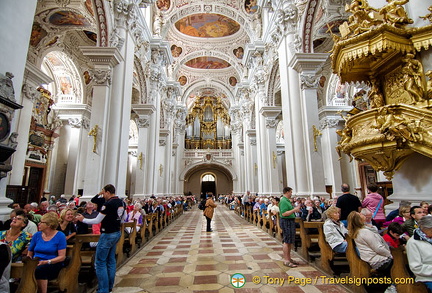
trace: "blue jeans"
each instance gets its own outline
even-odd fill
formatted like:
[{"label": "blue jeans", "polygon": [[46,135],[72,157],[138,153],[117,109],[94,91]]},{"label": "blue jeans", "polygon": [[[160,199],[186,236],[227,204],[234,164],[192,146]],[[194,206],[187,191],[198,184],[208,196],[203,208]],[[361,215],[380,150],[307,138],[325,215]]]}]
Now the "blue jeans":
[{"label": "blue jeans", "polygon": [[116,260],[115,255],[116,249],[116,245],[121,235],[120,231],[116,232],[110,233],[102,233],[99,240],[96,250],[95,259],[95,266],[96,274],[98,281],[98,293],[107,293],[111,291],[114,285],[115,276],[116,270]]},{"label": "blue jeans", "polygon": [[345,253],[347,248],[347,242],[345,241],[333,248],[333,251],[339,253]]},{"label": "blue jeans", "polygon": [[424,283],[428,289],[430,293],[431,291],[432,293],[432,282],[424,282]]}]

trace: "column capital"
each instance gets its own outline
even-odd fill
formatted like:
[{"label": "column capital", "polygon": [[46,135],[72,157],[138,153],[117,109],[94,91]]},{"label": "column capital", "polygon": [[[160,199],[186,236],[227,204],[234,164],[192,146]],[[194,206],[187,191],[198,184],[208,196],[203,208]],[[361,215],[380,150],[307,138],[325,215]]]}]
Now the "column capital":
[{"label": "column capital", "polygon": [[24,76],[25,84],[29,85],[29,86],[37,88],[38,87],[42,84],[48,84],[54,81],[51,78],[30,62],[27,62],[25,67]]},{"label": "column capital", "polygon": [[299,73],[302,73],[308,75],[314,75],[321,70],[324,63],[329,58],[330,54],[326,53],[295,53],[287,66],[291,67]]},{"label": "column capital", "polygon": [[150,116],[156,111],[156,107],[154,105],[150,104],[134,104],[132,105],[132,109],[140,118],[144,118],[146,116]]},{"label": "column capital", "polygon": [[260,114],[261,114],[265,117],[269,119],[274,119],[280,114],[282,110],[281,107],[275,106],[264,106],[260,108]]},{"label": "column capital", "polygon": [[105,66],[111,67],[111,68],[124,61],[123,57],[121,55],[120,51],[115,47],[100,47],[84,46],[80,46],[80,49],[84,56],[88,57],[90,60],[96,67]]}]

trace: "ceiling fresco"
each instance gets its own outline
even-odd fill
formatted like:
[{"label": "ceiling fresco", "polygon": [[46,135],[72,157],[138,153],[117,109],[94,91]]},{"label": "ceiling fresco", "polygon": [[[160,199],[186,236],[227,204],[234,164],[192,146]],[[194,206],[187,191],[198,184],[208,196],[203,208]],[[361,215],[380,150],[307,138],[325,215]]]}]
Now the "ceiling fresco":
[{"label": "ceiling fresco", "polygon": [[216,14],[195,14],[183,18],[176,22],[175,26],[180,32],[189,36],[198,37],[209,38],[213,38],[229,36],[234,34],[240,30],[240,24],[228,17],[222,15]]},{"label": "ceiling fresco", "polygon": [[72,11],[66,10],[62,10],[64,11],[59,11],[50,16],[49,20],[51,24],[63,26],[89,26],[90,24],[89,22],[82,14],[76,13]]},{"label": "ceiling fresco", "polygon": [[185,63],[186,66],[198,69],[221,69],[226,68],[231,66],[231,64],[226,61],[219,58],[214,57],[210,57],[204,56],[206,57],[200,57],[192,59]]}]

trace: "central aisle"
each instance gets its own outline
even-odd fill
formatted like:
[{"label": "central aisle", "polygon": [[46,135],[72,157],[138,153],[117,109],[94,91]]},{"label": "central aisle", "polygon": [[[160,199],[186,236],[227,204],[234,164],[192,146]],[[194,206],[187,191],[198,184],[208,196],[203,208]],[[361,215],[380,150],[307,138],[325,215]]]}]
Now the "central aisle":
[{"label": "central aisle", "polygon": [[[205,218],[197,207],[185,213],[152,240],[117,272],[114,293],[153,292],[174,292],[178,293],[195,292],[286,292],[347,292],[345,288],[332,285],[323,285],[319,278],[325,274],[308,265],[304,265],[291,269],[282,265],[282,245],[274,238],[241,218],[231,210],[219,204],[212,222],[213,232],[209,233],[205,232]],[[298,286],[293,284],[287,285],[288,276],[295,276],[298,281],[313,280],[318,279],[317,285]],[[231,283],[231,276],[237,273],[242,274],[246,281],[243,287],[236,290]],[[265,276],[272,278],[283,278],[285,282],[282,286],[274,284],[267,284]],[[262,279],[260,284],[253,284],[252,278],[258,276]],[[305,262],[294,253],[294,258],[299,261]]]}]

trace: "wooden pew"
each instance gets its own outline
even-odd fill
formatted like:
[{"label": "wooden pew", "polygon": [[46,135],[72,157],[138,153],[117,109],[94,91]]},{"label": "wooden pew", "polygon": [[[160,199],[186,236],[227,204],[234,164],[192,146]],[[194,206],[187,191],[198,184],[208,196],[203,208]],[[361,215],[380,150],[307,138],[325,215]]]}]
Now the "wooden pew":
[{"label": "wooden pew", "polygon": [[121,235],[119,241],[117,242],[116,249],[116,266],[119,267],[123,262],[124,258],[123,247],[125,237],[124,224],[126,223],[122,223],[120,229]]},{"label": "wooden pew", "polygon": [[315,259],[320,254],[318,253],[311,253],[310,250],[312,246],[313,243],[318,244],[318,234],[314,234],[310,233],[307,229],[313,228],[317,229],[323,226],[324,222],[306,222],[304,221],[300,218],[298,218],[298,222],[300,226],[301,248],[302,253],[303,257],[310,261],[311,260]]},{"label": "wooden pew", "polygon": [[270,216],[267,222],[268,224],[268,233],[270,236],[275,237],[276,231],[277,233],[277,228],[273,219],[273,215],[270,215]]},{"label": "wooden pew", "polygon": [[11,263],[11,271],[10,278],[21,279],[15,293],[37,293],[37,287],[38,289],[37,282],[35,276],[35,270],[39,262],[38,258],[31,259],[30,257],[23,257],[22,263]]},{"label": "wooden pew", "polygon": [[[406,249],[402,246],[398,248],[390,248],[393,257],[394,263],[391,270],[391,276],[394,281],[398,277],[402,280],[409,280],[409,278],[413,278],[409,272],[407,256],[405,250]],[[423,283],[419,282],[415,282],[414,284],[396,284],[397,292],[400,293],[426,293],[428,292],[426,287]]]},{"label": "wooden pew", "polygon": [[268,214],[268,211],[267,210],[263,210],[262,213],[261,220],[262,218],[262,224],[261,229],[265,231],[267,234],[269,231],[269,219],[267,218]]},{"label": "wooden pew", "polygon": [[148,232],[148,240],[149,240],[154,236],[153,233],[154,223],[155,215],[153,214],[148,214],[146,217],[147,224],[146,229]]},{"label": "wooden pew", "polygon": [[136,222],[135,218],[133,222],[129,222],[123,223],[123,227],[125,231],[127,229],[125,228],[130,228],[130,233],[124,233],[123,246],[123,252],[127,254],[127,258],[128,257],[136,251],[136,246],[137,224],[137,220]]},{"label": "wooden pew", "polygon": [[262,216],[260,212],[260,210],[256,210],[256,225],[258,228],[262,228],[263,224],[263,221]]},{"label": "wooden pew", "polygon": [[78,292],[79,286],[78,281],[78,277],[81,265],[81,257],[80,253],[82,245],[82,240],[76,239],[72,247],[68,247],[66,255],[70,258],[68,263],[65,267],[61,269],[58,276],[56,280],[49,281],[48,287],[58,287],[60,291],[64,291],[73,293]]},{"label": "wooden pew", "polygon": [[74,237],[78,240],[82,242],[82,249],[80,253],[81,259],[81,265],[79,273],[79,283],[85,283],[88,288],[93,288],[96,284],[97,280],[95,272],[95,259],[96,247],[88,247],[91,245],[84,245],[89,244],[93,242],[99,242],[100,234],[79,234]]},{"label": "wooden pew", "polygon": [[320,262],[322,269],[330,275],[334,274],[338,274],[335,269],[336,265],[336,261],[340,263],[343,267],[347,261],[345,253],[335,253],[327,242],[324,235],[323,226],[318,229],[318,242],[320,249],[321,255]]},{"label": "wooden pew", "polygon": [[[94,248],[90,248],[82,249],[80,253],[81,259],[81,269],[84,268],[89,267],[94,269],[94,263],[96,247],[92,247]],[[94,242],[98,242],[100,237],[100,234],[77,234],[75,237],[77,241],[83,242],[82,243],[82,244]]]},{"label": "wooden pew", "polygon": [[[346,239],[348,244],[347,247],[346,256],[349,264],[350,270],[350,277],[357,278],[368,278],[371,276],[372,270],[369,264],[360,259],[356,251],[356,246],[354,241],[348,234]],[[362,293],[366,291],[363,285],[357,286],[352,284],[351,288],[353,292],[357,292]]]}]

